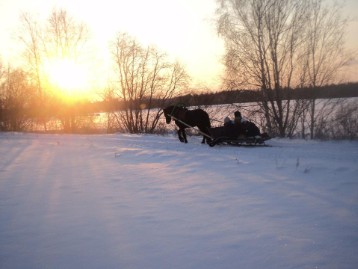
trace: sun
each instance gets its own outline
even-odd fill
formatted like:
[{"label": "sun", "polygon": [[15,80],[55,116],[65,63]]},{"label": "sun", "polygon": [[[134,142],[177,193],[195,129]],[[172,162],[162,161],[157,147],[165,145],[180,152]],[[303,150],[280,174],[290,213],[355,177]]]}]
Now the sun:
[{"label": "sun", "polygon": [[58,89],[64,97],[72,99],[76,98],[85,97],[85,95],[89,93],[90,87],[90,76],[86,67],[82,65],[71,59],[53,59],[47,61],[44,66],[45,72],[48,82],[52,88]]}]

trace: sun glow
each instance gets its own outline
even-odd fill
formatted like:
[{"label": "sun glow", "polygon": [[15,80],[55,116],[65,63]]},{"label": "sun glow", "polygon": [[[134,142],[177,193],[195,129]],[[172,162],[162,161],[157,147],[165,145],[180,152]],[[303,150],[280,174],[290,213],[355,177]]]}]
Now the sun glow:
[{"label": "sun glow", "polygon": [[53,88],[59,91],[64,97],[72,99],[77,98],[86,97],[90,90],[90,76],[86,67],[80,64],[73,60],[69,59],[57,59],[47,61],[44,66],[46,76],[48,80],[49,85]]}]

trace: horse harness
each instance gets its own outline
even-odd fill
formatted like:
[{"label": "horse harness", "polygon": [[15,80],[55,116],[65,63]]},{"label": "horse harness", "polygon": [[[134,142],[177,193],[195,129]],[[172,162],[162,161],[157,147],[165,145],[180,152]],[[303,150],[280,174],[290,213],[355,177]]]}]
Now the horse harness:
[{"label": "horse harness", "polygon": [[173,118],[178,120],[179,119],[180,121],[184,121],[186,114],[188,110],[184,108],[182,109],[184,110],[179,110],[176,116],[174,116],[175,111],[178,106],[173,106],[173,108],[170,114],[168,115],[171,116]]}]

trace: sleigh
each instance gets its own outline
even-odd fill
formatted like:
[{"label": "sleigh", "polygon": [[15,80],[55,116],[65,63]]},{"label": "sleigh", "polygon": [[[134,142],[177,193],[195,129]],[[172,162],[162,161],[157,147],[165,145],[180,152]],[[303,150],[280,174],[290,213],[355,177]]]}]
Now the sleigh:
[{"label": "sleigh", "polygon": [[211,128],[209,130],[210,135],[212,139],[208,144],[212,147],[219,144],[222,144],[238,146],[265,146],[265,142],[271,138],[265,133],[262,134],[258,131],[249,133],[251,132],[245,130],[244,131],[235,125],[230,125],[226,126]]}]

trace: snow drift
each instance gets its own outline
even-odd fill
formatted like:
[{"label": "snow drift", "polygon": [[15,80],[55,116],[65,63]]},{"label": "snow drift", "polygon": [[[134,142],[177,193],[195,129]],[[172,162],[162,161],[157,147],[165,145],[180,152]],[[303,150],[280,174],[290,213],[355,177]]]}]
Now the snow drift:
[{"label": "snow drift", "polygon": [[356,252],[358,247],[358,142],[325,142],[273,139],[266,143],[273,147],[256,148],[217,146],[213,148],[200,144],[200,137],[189,137],[189,144],[182,144],[173,136],[129,135],[48,135],[1,133],[0,141],[0,268],[206,268],[273,268],[355,268],[358,263]]}]

